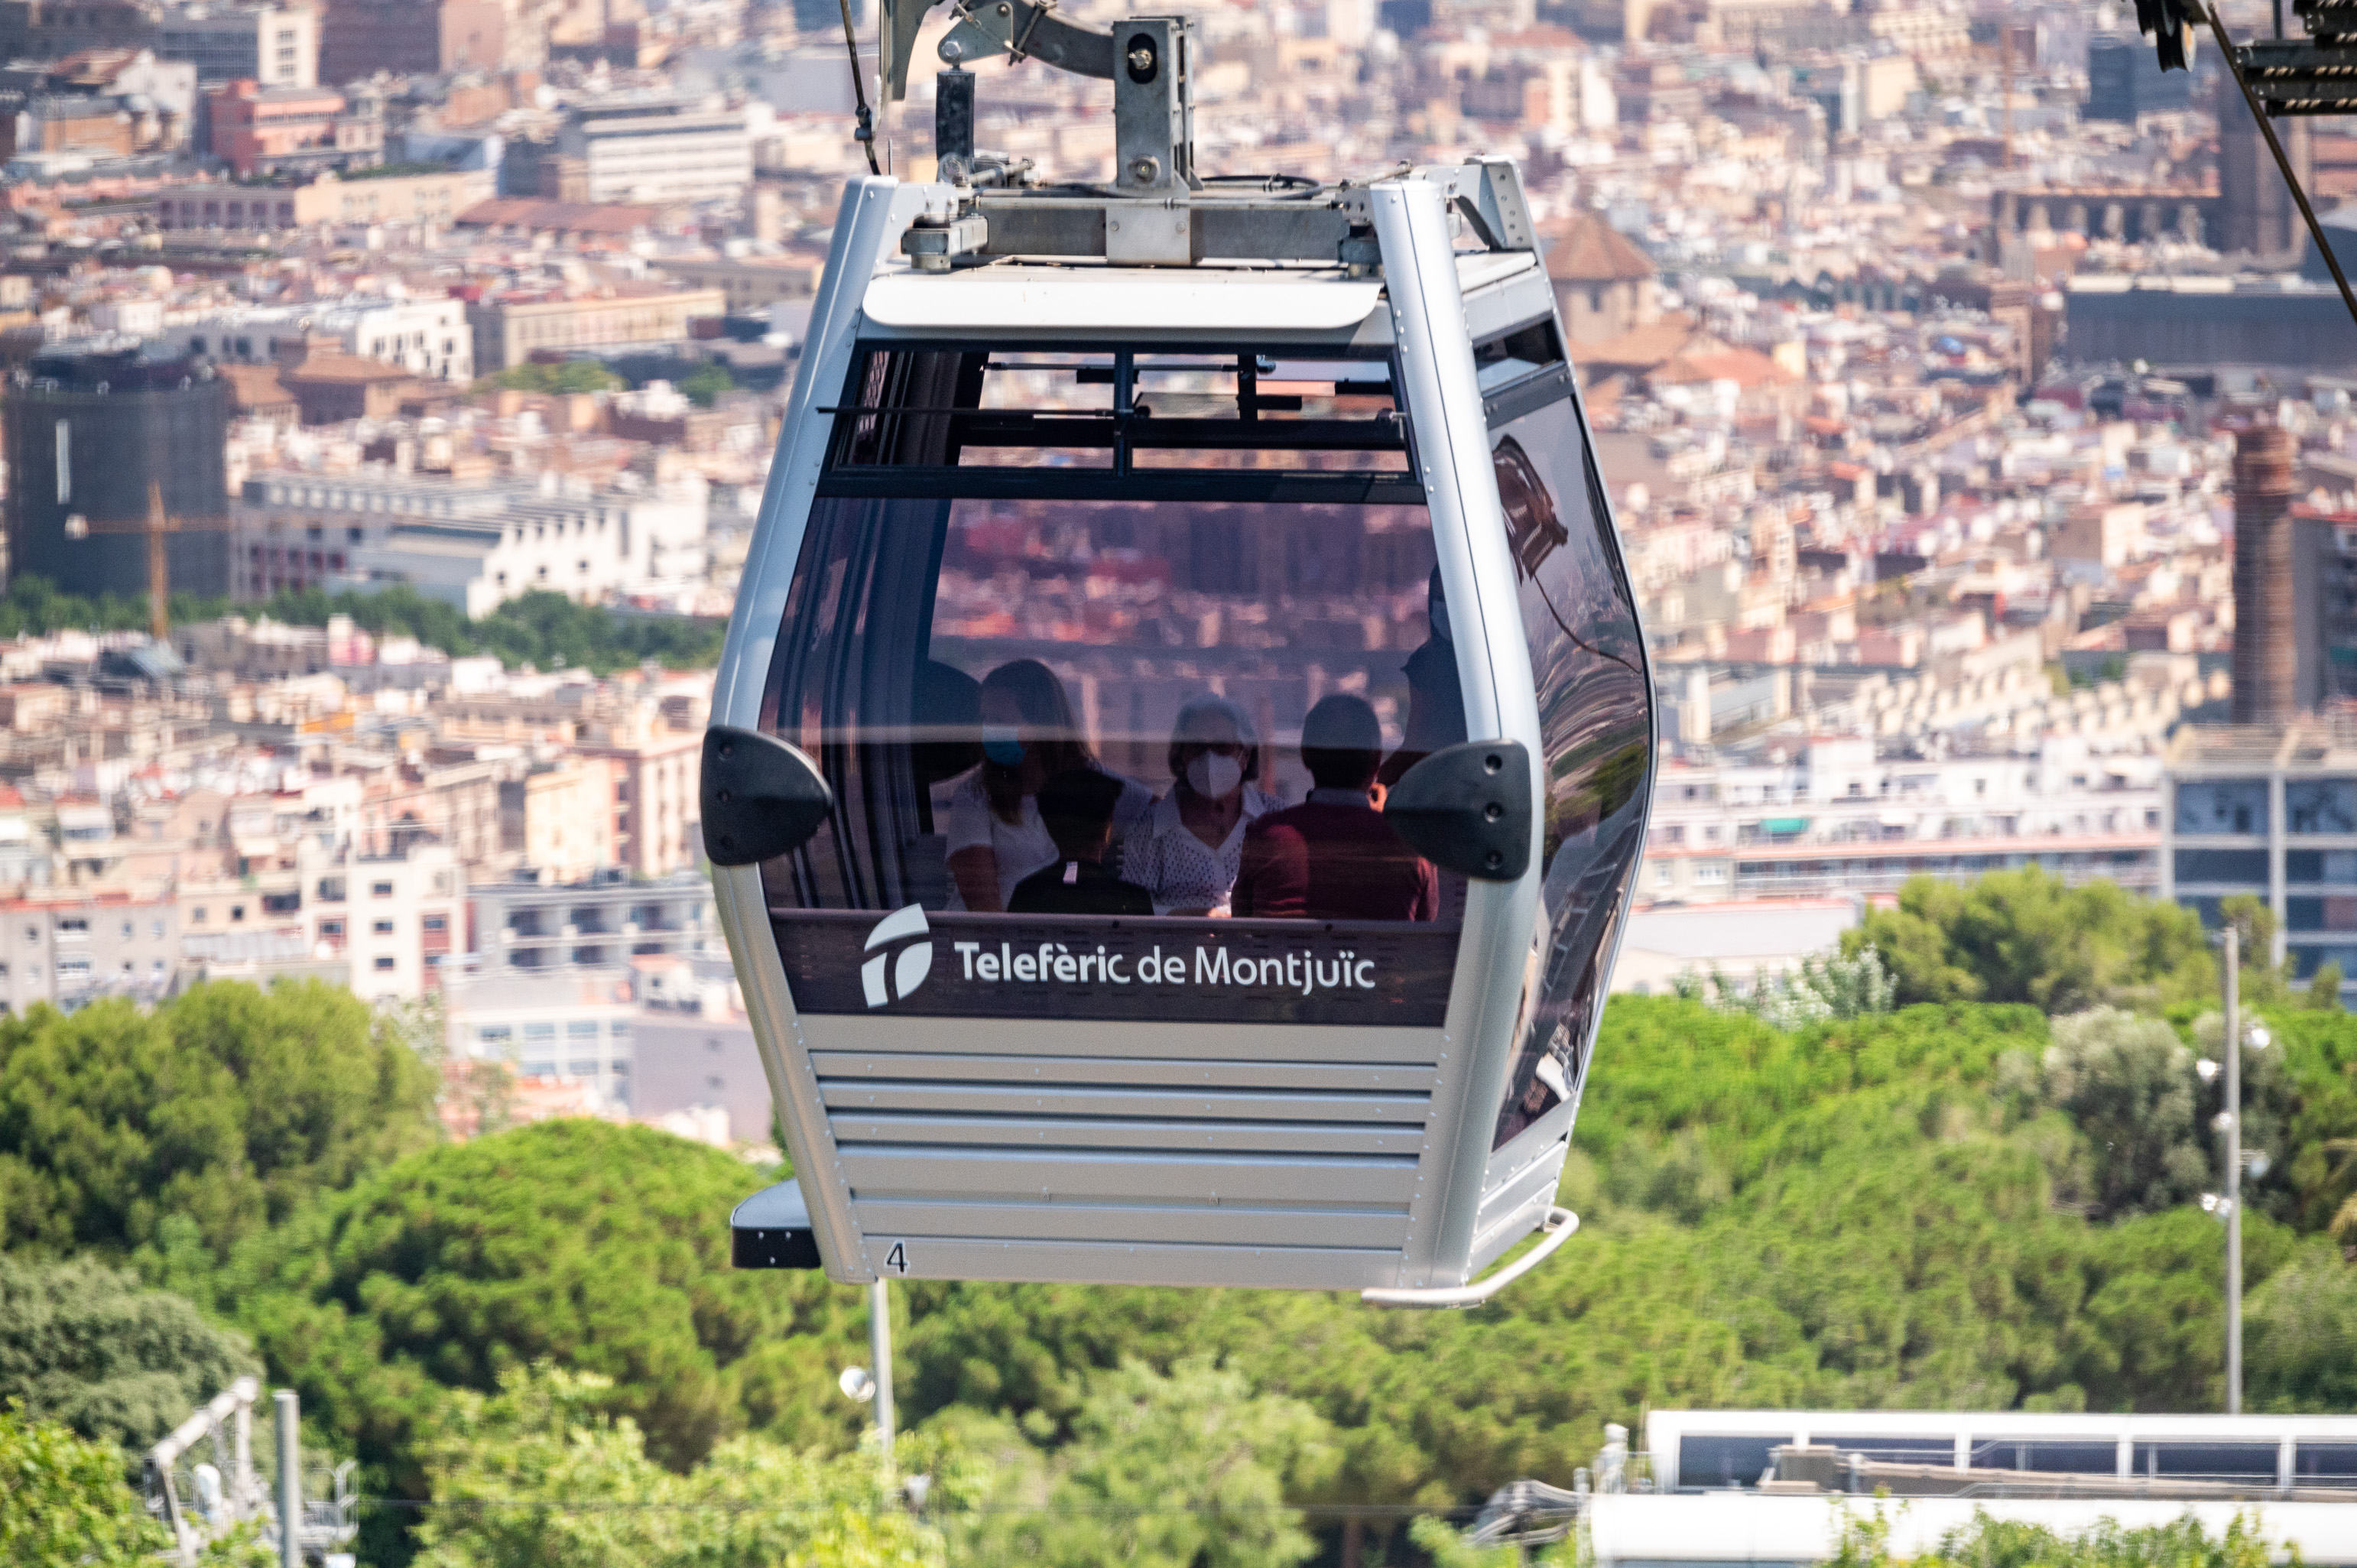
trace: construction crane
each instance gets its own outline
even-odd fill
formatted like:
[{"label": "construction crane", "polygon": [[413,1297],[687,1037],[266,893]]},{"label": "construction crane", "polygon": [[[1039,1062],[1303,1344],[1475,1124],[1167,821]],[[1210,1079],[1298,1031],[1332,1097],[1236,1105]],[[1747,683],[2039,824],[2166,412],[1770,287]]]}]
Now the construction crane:
[{"label": "construction crane", "polygon": [[151,480],[148,487],[148,505],[145,518],[123,520],[91,520],[78,515],[68,520],[67,533],[71,538],[107,535],[145,534],[146,542],[148,592],[151,599],[151,633],[157,641],[167,641],[169,630],[169,572],[166,536],[170,533],[226,532],[231,521],[226,514],[171,514],[166,510],[159,481]]}]

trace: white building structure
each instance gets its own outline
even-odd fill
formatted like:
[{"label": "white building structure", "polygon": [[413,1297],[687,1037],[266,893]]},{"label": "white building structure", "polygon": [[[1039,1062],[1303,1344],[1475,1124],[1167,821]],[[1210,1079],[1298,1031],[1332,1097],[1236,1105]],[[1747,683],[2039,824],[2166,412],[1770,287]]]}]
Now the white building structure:
[{"label": "white building structure", "polygon": [[199,3],[167,8],[158,22],[156,51],[159,59],[193,63],[199,82],[209,83],[251,79],[264,88],[315,88],[318,56],[318,16],[306,9]]},{"label": "white building structure", "polygon": [[732,199],[739,196],[753,183],[753,145],[745,112],[705,108],[696,101],[670,98],[626,99],[576,105],[556,139],[558,156],[582,160],[590,202],[673,202]]},{"label": "white building structure", "polygon": [[1673,760],[1660,768],[1637,897],[1651,902],[1891,893],[1915,874],[1959,877],[2035,864],[2072,883],[2104,877],[2148,894],[2159,888],[2161,757],[2148,753],[2094,754],[2077,736],[2047,736],[2029,753],[1995,752],[1943,757],[1889,750],[1859,736],[1816,737],[1754,760]]},{"label": "white building structure", "polygon": [[527,592],[546,589],[588,604],[619,596],[683,596],[701,586],[707,566],[707,496],[703,479],[694,474],[661,485],[593,491],[551,472],[533,481],[468,487],[393,473],[329,476],[274,471],[250,478],[233,512],[231,593],[245,599],[266,598],[276,586],[296,583],[367,591],[401,582],[479,617]]},{"label": "white building structure", "polygon": [[307,335],[335,337],[348,353],[398,365],[422,377],[470,382],[475,373],[473,334],[463,301],[447,297],[352,296],[298,306],[273,306],[221,312],[156,325],[142,333],[161,344],[167,358],[197,351],[215,360],[259,363],[275,360],[280,342],[300,342]]}]

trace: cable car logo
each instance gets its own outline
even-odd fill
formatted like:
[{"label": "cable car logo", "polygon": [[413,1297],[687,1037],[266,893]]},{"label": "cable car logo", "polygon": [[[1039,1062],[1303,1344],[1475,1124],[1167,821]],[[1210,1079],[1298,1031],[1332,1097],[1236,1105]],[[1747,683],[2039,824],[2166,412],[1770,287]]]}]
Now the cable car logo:
[{"label": "cable car logo", "polygon": [[927,980],[932,964],[933,948],[930,939],[930,929],[922,906],[911,904],[886,917],[871,930],[865,946],[869,955],[860,971],[866,1004],[871,1009],[908,998]]}]

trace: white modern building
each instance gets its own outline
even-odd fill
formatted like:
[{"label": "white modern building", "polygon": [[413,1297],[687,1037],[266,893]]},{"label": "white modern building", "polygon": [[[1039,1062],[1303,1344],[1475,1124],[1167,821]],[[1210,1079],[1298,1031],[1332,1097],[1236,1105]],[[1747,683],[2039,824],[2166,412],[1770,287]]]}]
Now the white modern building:
[{"label": "white modern building", "polygon": [[169,358],[195,351],[218,360],[260,363],[275,360],[280,345],[324,336],[336,338],[349,353],[397,365],[421,377],[471,381],[475,373],[473,334],[463,301],[447,297],[397,297],[354,295],[300,306],[273,306],[215,313],[191,320],[163,324],[148,334]]},{"label": "white modern building", "polygon": [[157,25],[156,51],[159,59],[193,63],[199,83],[250,80],[265,88],[315,88],[318,56],[318,16],[313,10],[273,6],[198,3],[166,8]]},{"label": "white modern building", "polygon": [[1752,758],[1666,761],[1659,770],[1638,899],[1693,902],[1892,893],[1913,875],[1964,876],[2034,865],[2073,883],[2103,877],[2147,893],[2159,889],[2161,758],[2149,753],[2093,753],[2080,737],[2048,736],[2029,750],[1928,756],[1855,736],[1794,740],[1781,757],[1771,747]]},{"label": "white modern building", "polygon": [[580,159],[586,176],[588,199],[593,202],[675,202],[738,198],[753,183],[753,145],[745,112],[705,108],[694,100],[651,98],[620,100],[576,105],[556,139],[559,156]]},{"label": "white modern building", "polygon": [[401,582],[479,617],[527,592],[546,589],[586,603],[618,596],[677,595],[703,583],[707,564],[705,487],[694,474],[658,486],[589,491],[549,472],[534,481],[475,486],[392,473],[328,476],[274,470],[250,478],[233,511],[231,592],[243,600],[265,599],[282,587],[376,588]]}]

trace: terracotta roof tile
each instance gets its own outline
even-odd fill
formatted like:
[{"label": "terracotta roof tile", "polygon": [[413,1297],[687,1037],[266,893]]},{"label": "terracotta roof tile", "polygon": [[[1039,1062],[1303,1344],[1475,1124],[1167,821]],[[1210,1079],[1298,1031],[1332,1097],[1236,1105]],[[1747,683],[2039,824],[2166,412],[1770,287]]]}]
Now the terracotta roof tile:
[{"label": "terracotta roof tile", "polygon": [[1641,249],[1614,229],[1594,211],[1582,211],[1545,236],[1549,242],[1544,257],[1550,279],[1557,283],[1586,284],[1646,280],[1656,276],[1657,268]]}]

